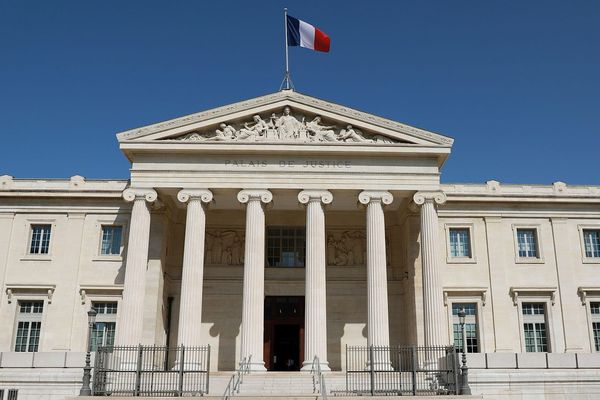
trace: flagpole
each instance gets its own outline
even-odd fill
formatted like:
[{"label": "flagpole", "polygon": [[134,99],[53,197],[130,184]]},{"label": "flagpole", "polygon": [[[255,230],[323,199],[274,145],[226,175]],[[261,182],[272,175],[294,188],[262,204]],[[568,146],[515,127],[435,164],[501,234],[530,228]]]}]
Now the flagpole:
[{"label": "flagpole", "polygon": [[288,48],[288,37],[287,16],[287,8],[288,7],[284,8],[284,27],[285,33],[284,31],[285,37],[285,78],[286,89],[290,89],[289,63]]}]

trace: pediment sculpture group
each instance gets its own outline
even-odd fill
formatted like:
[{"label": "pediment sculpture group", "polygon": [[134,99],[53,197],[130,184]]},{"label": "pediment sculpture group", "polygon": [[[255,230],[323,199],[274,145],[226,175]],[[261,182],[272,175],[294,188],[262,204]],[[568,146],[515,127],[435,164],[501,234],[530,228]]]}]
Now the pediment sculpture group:
[{"label": "pediment sculpture group", "polygon": [[308,121],[303,117],[299,119],[291,114],[290,107],[285,107],[282,114],[278,116],[274,113],[269,117],[268,121],[263,119],[260,115],[253,115],[253,122],[245,122],[238,128],[226,123],[221,123],[214,132],[195,132],[187,134],[176,139],[187,141],[205,141],[209,142],[222,141],[289,141],[312,142],[355,142],[378,143],[393,143],[393,139],[380,135],[368,135],[350,125],[342,129],[332,126],[323,125],[320,116],[315,116],[312,120]]}]

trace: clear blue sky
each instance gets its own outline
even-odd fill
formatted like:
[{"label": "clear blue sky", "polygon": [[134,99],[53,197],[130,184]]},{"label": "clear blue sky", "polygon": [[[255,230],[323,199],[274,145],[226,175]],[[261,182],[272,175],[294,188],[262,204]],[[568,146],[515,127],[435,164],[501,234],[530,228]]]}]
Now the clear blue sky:
[{"label": "clear blue sky", "polygon": [[114,133],[276,91],[283,77],[283,6],[288,6],[292,15],[318,26],[332,37],[332,50],[328,55],[299,48],[290,48],[292,75],[297,91],[454,137],[453,155],[444,167],[443,182],[483,182],[490,179],[519,183],[549,183],[560,180],[573,184],[600,184],[599,167],[600,127],[600,1],[499,0],[325,1],[118,1],[0,0],[0,173],[22,178],[60,178],[78,174],[91,178],[127,178],[129,165],[119,149]]}]

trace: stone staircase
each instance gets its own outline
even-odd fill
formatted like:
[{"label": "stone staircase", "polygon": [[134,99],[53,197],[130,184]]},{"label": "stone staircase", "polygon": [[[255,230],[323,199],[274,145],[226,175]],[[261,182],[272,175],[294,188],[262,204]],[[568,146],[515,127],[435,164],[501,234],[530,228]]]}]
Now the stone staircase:
[{"label": "stone staircase", "polygon": [[312,396],[313,398],[319,395],[319,389],[314,387],[313,382],[313,375],[305,372],[278,372],[258,373],[254,372],[244,376],[239,393],[235,396],[290,396],[297,397]]}]

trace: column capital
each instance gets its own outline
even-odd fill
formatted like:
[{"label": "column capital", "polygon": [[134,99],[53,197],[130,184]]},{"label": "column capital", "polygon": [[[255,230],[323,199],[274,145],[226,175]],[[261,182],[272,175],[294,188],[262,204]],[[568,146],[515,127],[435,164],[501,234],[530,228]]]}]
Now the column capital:
[{"label": "column capital", "polygon": [[210,203],[213,199],[213,194],[210,190],[206,189],[183,189],[177,193],[177,198],[180,202],[185,203],[191,200],[199,200],[205,203]]},{"label": "column capital", "polygon": [[273,198],[272,194],[269,190],[259,189],[244,189],[239,192],[237,196],[239,203],[246,203],[252,200],[258,200],[266,204],[271,202]]},{"label": "column capital", "polygon": [[128,188],[123,191],[123,198],[127,201],[131,202],[137,199],[145,199],[146,202],[152,203],[157,200],[157,193],[155,190],[147,188]]},{"label": "column capital", "polygon": [[363,191],[359,194],[358,199],[361,204],[366,205],[373,201],[378,201],[386,205],[390,205],[393,201],[393,196],[390,192],[386,191]]},{"label": "column capital", "polygon": [[447,201],[447,197],[445,193],[441,191],[434,192],[418,192],[413,196],[413,200],[416,205],[420,206],[428,202],[434,202],[439,205],[443,204]]},{"label": "column capital", "polygon": [[311,201],[318,201],[324,204],[329,204],[333,201],[333,197],[332,193],[326,190],[301,190],[298,195],[298,201],[303,204],[307,204]]}]

